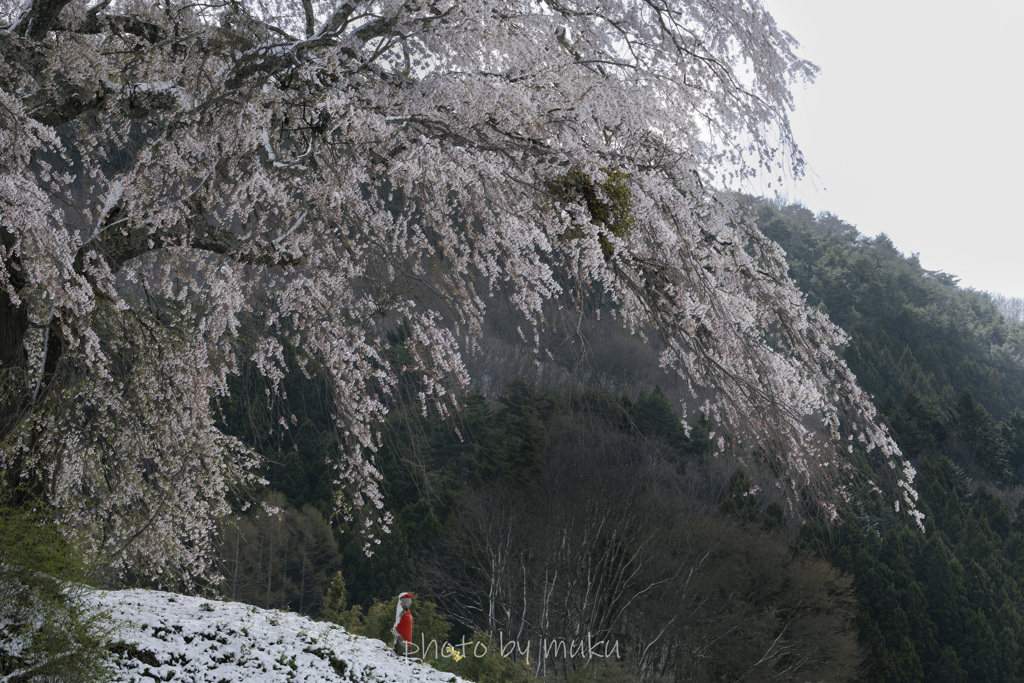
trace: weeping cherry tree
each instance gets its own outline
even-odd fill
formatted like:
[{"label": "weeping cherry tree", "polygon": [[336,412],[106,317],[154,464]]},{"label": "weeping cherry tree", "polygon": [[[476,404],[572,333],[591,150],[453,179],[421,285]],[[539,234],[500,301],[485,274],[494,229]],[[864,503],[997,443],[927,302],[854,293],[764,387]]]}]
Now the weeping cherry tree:
[{"label": "weeping cherry tree", "polygon": [[[396,377],[413,373],[424,410],[457,411],[456,388],[470,382],[461,359],[477,350],[487,309],[499,303],[515,312],[524,341],[542,354],[540,330],[552,307],[579,315],[589,294],[601,291],[608,315],[657,346],[663,366],[680,377],[691,400],[716,425],[718,449],[740,449],[770,463],[795,508],[809,505],[833,517],[857,488],[916,518],[912,472],[837,352],[845,335],[805,302],[788,276],[783,254],[722,189],[759,173],[799,173],[802,162],[789,130],[790,87],[816,74],[757,0],[216,0],[0,0],[0,487],[42,498],[91,552],[114,568],[157,576],[198,577],[209,567],[209,538],[235,487],[256,477],[259,455],[218,428],[217,407],[243,363],[253,363],[274,391],[290,364],[329,377],[341,446],[332,456],[340,513],[358,521],[370,548],[388,528],[373,454]],[[388,331],[403,329],[401,365],[389,353]],[[852,464],[855,450],[873,463],[876,483]],[[251,319],[255,338],[241,335]]]}]

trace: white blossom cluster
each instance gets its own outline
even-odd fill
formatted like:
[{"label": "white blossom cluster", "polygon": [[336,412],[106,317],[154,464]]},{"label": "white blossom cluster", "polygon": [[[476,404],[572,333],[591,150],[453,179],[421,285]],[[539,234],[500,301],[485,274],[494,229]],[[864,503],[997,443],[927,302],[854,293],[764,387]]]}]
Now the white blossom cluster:
[{"label": "white blossom cluster", "polygon": [[[836,351],[844,335],[806,304],[787,276],[783,255],[716,186],[761,168],[799,172],[800,158],[789,131],[790,86],[815,74],[756,0],[459,0],[144,2],[136,0],[0,0],[0,315],[12,331],[0,351],[4,421],[0,426],[0,457],[8,486],[18,478],[65,512],[67,521],[118,567],[195,575],[203,570],[207,537],[233,486],[249,478],[259,458],[218,429],[214,407],[242,362],[252,361],[275,388],[286,370],[284,344],[329,374],[343,448],[334,457],[341,508],[376,529],[387,522],[372,460],[378,423],[400,373],[416,374],[423,408],[456,409],[450,389],[468,381],[461,357],[479,341],[486,309],[498,299],[518,313],[527,337],[543,322],[545,306],[598,289],[611,295],[613,313],[632,331],[661,337],[663,364],[683,377],[705,413],[722,425],[721,449],[734,442],[771,459],[794,496],[833,505],[853,478],[847,443],[894,465],[885,492],[915,514],[910,471]],[[588,178],[599,202],[629,209],[629,230],[600,223],[586,202],[551,190],[573,171]],[[407,331],[405,368],[390,363],[385,333],[401,323]],[[624,177],[629,200],[613,196],[605,181]],[[244,340],[239,324],[251,316],[259,322],[255,340]]]}]

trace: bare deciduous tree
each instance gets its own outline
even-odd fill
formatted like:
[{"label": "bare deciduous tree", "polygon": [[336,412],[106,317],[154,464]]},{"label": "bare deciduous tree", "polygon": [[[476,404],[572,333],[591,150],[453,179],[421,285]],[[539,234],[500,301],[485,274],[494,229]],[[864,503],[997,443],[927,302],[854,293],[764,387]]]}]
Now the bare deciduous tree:
[{"label": "bare deciduous tree", "polygon": [[850,583],[825,561],[794,553],[788,541],[716,516],[685,494],[684,476],[653,443],[638,441],[583,418],[562,416],[550,424],[544,471],[527,489],[478,496],[464,508],[423,576],[445,605],[468,628],[487,632],[495,642],[516,644],[505,651],[522,658],[527,651],[536,675],[572,675],[580,669],[614,662],[629,671],[628,679],[653,680],[851,680],[861,657],[852,623],[853,607]]},{"label": "bare deciduous tree", "polygon": [[1008,322],[1020,323],[1024,323],[1024,298],[1012,297],[996,293],[989,293],[999,311]]}]

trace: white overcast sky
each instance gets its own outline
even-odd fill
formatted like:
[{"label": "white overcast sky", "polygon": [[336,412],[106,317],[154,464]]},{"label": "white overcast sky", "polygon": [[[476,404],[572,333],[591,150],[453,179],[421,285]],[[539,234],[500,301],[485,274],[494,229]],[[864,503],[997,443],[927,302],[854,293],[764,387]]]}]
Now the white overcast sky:
[{"label": "white overcast sky", "polygon": [[[961,286],[1024,297],[1024,114],[1024,0],[980,0],[971,3],[942,0],[763,0],[778,23],[801,42],[800,54],[822,68],[815,84],[797,88],[792,129],[809,165],[806,179],[785,189],[786,197],[816,212],[830,211],[870,237],[885,232],[904,254],[918,253],[923,267],[958,275]],[[751,187],[749,191],[770,196],[775,189]]]}]

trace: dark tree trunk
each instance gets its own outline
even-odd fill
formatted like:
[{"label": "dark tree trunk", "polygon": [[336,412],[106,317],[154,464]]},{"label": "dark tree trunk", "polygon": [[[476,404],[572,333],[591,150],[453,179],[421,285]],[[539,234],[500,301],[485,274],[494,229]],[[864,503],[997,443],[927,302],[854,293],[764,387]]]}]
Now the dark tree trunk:
[{"label": "dark tree trunk", "polygon": [[[15,305],[8,290],[0,286],[0,443],[4,440],[14,427],[25,405],[25,371],[27,367],[27,357],[24,343],[29,323],[27,310],[24,305]],[[9,257],[3,265],[8,275],[10,287],[16,292],[23,290],[24,282],[17,257]],[[0,241],[6,253],[10,254],[15,245],[15,237],[7,230],[0,226]],[[8,468],[7,476],[11,475]]]}]

